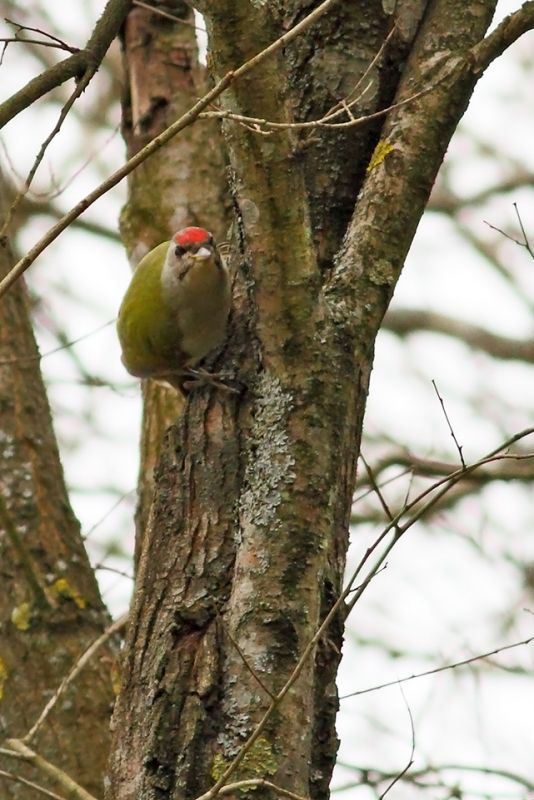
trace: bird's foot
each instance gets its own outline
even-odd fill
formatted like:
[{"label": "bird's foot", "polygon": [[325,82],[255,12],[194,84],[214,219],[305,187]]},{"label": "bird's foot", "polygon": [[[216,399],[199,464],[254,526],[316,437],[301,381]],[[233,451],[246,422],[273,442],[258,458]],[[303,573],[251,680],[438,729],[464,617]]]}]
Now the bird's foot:
[{"label": "bird's foot", "polygon": [[228,381],[232,380],[231,373],[222,371],[216,373],[212,373],[200,367],[186,369],[177,374],[176,380],[184,394],[196,389],[211,386],[233,394],[239,394],[239,389],[233,386],[229,385]]}]

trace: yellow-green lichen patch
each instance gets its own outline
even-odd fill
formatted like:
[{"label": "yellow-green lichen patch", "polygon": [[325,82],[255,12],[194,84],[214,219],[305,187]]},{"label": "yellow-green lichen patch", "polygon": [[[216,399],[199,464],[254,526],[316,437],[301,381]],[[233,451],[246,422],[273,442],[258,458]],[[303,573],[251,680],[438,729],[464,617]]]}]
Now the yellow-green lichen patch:
[{"label": "yellow-green lichen patch", "polygon": [[16,628],[21,631],[26,631],[29,629],[31,622],[31,605],[27,602],[22,602],[18,606],[14,607],[11,613],[11,621]]},{"label": "yellow-green lichen patch", "polygon": [[84,609],[86,607],[87,603],[86,599],[70,584],[66,578],[58,578],[50,587],[51,593],[58,598],[62,598],[72,600],[80,609]]},{"label": "yellow-green lichen patch", "polygon": [[112,664],[110,674],[112,691],[115,697],[119,695],[122,688],[122,673],[119,661],[115,659]]},{"label": "yellow-green lichen patch", "polygon": [[[271,743],[264,737],[260,737],[255,742],[245,756],[234,777],[235,779],[240,780],[260,779],[276,773],[278,767]],[[211,772],[212,777],[216,781],[222,776],[231,764],[233,759],[224,757],[218,752],[214,757]]]},{"label": "yellow-green lichen patch", "polygon": [[378,166],[383,163],[388,154],[392,152],[395,148],[391,143],[386,140],[380,140],[377,144],[366,170],[369,173]]}]

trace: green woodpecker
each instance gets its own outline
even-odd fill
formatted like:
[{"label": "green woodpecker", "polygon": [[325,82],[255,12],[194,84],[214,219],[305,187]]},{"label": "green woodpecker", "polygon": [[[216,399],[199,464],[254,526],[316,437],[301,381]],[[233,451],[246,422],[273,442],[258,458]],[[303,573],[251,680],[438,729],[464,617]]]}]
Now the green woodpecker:
[{"label": "green woodpecker", "polygon": [[223,343],[230,307],[230,287],[228,273],[222,261],[212,236],[208,231],[198,227],[188,227],[177,232],[171,241],[160,244],[146,255],[137,266],[119,311],[117,329],[122,351],[122,360],[128,372],[137,377],[164,380],[179,389],[189,388],[198,383],[210,382],[220,385],[209,373],[195,367],[204,357]]}]

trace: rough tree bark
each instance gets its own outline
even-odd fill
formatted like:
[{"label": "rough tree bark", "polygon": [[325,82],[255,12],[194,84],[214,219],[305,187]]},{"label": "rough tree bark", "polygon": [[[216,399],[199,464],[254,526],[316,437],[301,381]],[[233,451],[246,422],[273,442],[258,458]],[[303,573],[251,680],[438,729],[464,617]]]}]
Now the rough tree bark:
[{"label": "rough tree bark", "polygon": [[[128,185],[128,200],[121,217],[121,234],[134,267],[148,251],[180,229],[191,224],[203,224],[209,219],[210,230],[219,243],[227,237],[230,206],[219,126],[212,120],[203,124],[200,130],[187,129],[130,175]],[[159,14],[141,7],[133,8],[122,31],[127,89],[123,99],[123,132],[130,157],[179,117],[206,91],[206,70],[199,64],[193,12],[182,0],[167,0],[158,6]],[[182,409],[181,399],[174,390],[161,383],[146,381],[143,386],[144,408],[138,493],[136,554],[147,526],[153,495],[153,474],[160,457],[164,432]],[[180,21],[174,23],[170,14]]]},{"label": "rough tree bark", "polygon": [[[1,564],[0,597],[0,676],[1,726],[3,735],[11,738],[25,736],[80,654],[102,633],[110,621],[82,542],[79,526],[69,505],[49,408],[39,368],[39,355],[31,327],[25,285],[17,285],[0,303],[0,560]],[[103,648],[79,676],[79,681],[67,691],[30,744],[34,749],[96,795],[102,794],[102,780],[109,747],[108,722],[113,697],[110,678],[114,655],[112,647]],[[1,796],[34,800],[43,796],[21,784],[0,778]],[[10,762],[13,771],[57,791],[57,784],[17,761]],[[14,260],[6,236],[0,243],[0,276],[4,275]],[[7,209],[9,193],[0,174],[1,222]]]},{"label": "rough tree bark", "polygon": [[[109,798],[195,798],[222,775],[280,690],[341,589],[355,469],[376,336],[445,151],[478,78],[492,56],[490,48],[478,47],[494,12],[494,0],[433,0],[427,3],[397,2],[338,3],[297,41],[233,84],[220,99],[221,109],[251,117],[290,123],[318,117],[349,94],[395,26],[390,43],[365,77],[372,89],[362,97],[357,113],[414,97],[362,133],[355,127],[336,134],[316,128],[310,141],[293,129],[265,135],[226,119],[224,129],[236,223],[232,259],[236,275],[230,342],[218,364],[233,365],[244,388],[239,397],[212,390],[195,393],[167,437],[156,477],[154,504],[143,544],[124,664],[124,685],[116,707]],[[275,709],[233,778],[264,778],[301,795],[325,798],[336,752],[334,678],[339,658],[343,621],[341,611],[283,702]],[[257,53],[318,3],[198,2],[208,22],[211,72],[218,79]]]}]

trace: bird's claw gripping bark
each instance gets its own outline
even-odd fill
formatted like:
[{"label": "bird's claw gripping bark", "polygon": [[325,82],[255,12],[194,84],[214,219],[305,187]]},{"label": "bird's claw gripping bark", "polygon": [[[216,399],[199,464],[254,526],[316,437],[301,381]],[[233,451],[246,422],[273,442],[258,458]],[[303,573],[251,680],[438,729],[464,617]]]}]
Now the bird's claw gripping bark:
[{"label": "bird's claw gripping bark", "polygon": [[223,372],[212,373],[199,367],[185,369],[176,377],[181,389],[184,393],[188,393],[193,390],[207,386],[212,386],[233,394],[239,394],[239,389],[228,384],[228,381],[232,379],[231,373]]}]

